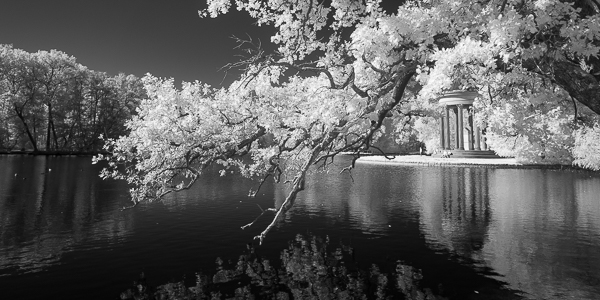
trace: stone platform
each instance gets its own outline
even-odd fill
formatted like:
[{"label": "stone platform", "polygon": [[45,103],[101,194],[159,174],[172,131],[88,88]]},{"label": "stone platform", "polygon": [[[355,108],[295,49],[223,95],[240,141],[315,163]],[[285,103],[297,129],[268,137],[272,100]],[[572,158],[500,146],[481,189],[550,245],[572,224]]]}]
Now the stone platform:
[{"label": "stone platform", "polygon": [[385,164],[410,165],[425,166],[452,166],[475,167],[502,168],[533,168],[556,169],[571,169],[571,165],[551,165],[529,164],[524,164],[519,162],[513,158],[502,158],[502,157],[493,159],[485,158],[445,158],[428,156],[410,155],[394,156],[392,160],[380,155],[374,155],[359,158],[356,163]]},{"label": "stone platform", "polygon": [[485,158],[493,159],[497,159],[502,158],[496,154],[496,153],[492,151],[488,150],[443,150],[445,151],[437,154],[432,155],[432,157],[443,158],[447,158],[443,156],[444,152],[448,152],[452,154],[446,157],[450,159],[461,158],[478,158],[487,159]]}]

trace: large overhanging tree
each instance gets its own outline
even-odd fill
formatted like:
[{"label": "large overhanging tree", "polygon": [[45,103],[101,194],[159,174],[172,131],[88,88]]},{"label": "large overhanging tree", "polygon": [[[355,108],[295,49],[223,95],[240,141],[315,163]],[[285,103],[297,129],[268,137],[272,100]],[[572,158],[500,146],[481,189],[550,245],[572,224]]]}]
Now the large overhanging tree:
[{"label": "large overhanging tree", "polygon": [[239,170],[244,176],[287,182],[291,187],[283,204],[276,208],[274,220],[257,238],[262,241],[275,224],[294,204],[297,194],[303,190],[305,178],[313,166],[325,168],[342,151],[357,155],[377,138],[386,118],[393,118],[399,130],[409,130],[415,118],[435,113],[435,98],[448,89],[476,89],[482,92],[482,106],[501,107],[507,103],[540,112],[534,105],[566,107],[565,103],[552,97],[540,101],[540,95],[568,95],[595,113],[600,114],[600,64],[597,57],[600,49],[600,21],[597,2],[590,0],[574,4],[558,1],[407,1],[390,9],[388,2],[343,0],[322,1],[314,0],[208,0],[208,8],[200,13],[202,17],[223,15],[233,7],[246,12],[261,26],[274,26],[277,30],[270,40],[278,47],[276,51],[268,52],[251,40],[241,41],[247,48],[248,57],[228,65],[244,69],[243,76],[227,88],[216,90],[200,83],[185,83],[180,91],[175,89],[172,81],[146,76],[144,82],[148,96],[128,126],[132,133],[117,140],[107,140],[107,147],[113,154],[105,158],[111,163],[102,176],[125,179],[135,187],[131,191],[134,203],[159,198],[169,193],[189,188],[208,165],[223,164],[223,174],[230,170]]}]

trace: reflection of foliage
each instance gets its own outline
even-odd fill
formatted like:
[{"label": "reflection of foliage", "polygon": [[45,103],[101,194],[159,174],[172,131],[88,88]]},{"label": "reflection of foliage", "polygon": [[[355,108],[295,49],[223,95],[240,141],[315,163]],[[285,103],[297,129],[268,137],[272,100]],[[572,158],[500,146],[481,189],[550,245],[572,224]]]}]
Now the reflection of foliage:
[{"label": "reflection of foliage", "polygon": [[226,267],[221,259],[217,259],[217,272],[212,278],[197,272],[195,287],[186,287],[183,281],[161,285],[153,293],[148,290],[144,277],[134,283],[134,288],[121,294],[121,299],[290,299],[442,299],[433,294],[431,290],[420,288],[421,272],[399,262],[391,275],[381,272],[378,266],[373,265],[369,272],[361,271],[352,260],[352,248],[341,245],[332,250],[328,238],[324,239],[313,237],[307,238],[299,234],[281,254],[281,268],[274,267],[268,260],[260,258],[251,247],[247,254],[240,256],[238,262],[234,265]]}]

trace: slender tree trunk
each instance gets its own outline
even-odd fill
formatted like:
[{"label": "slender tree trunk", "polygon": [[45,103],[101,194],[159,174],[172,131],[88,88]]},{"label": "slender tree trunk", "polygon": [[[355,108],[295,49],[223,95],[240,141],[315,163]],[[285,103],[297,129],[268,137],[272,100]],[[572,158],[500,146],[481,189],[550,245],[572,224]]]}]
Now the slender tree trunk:
[{"label": "slender tree trunk", "polygon": [[94,106],[93,104],[92,113],[92,131],[94,132],[96,131],[97,115],[98,101],[99,101],[98,97],[95,97]]},{"label": "slender tree trunk", "polygon": [[38,126],[38,122],[37,117],[36,119],[34,115],[33,122],[33,135],[36,139],[36,142],[39,137],[38,130],[37,124]]},{"label": "slender tree trunk", "polygon": [[72,138],[75,125],[76,125],[74,121],[70,126],[68,133],[63,139],[64,141],[62,148],[66,149],[69,148],[73,149],[73,147],[68,147],[68,145],[70,142]]},{"label": "slender tree trunk", "polygon": [[54,145],[57,150],[58,150],[59,146],[57,135],[55,129],[54,123],[52,119],[51,124],[53,137],[54,141]]},{"label": "slender tree trunk", "polygon": [[47,129],[46,136],[46,151],[50,151],[51,149],[51,110],[52,108],[51,103],[49,103],[47,104],[48,112]]},{"label": "slender tree trunk", "polygon": [[36,141],[30,130],[28,125],[22,113],[15,104],[14,107],[14,109],[18,117],[21,121],[24,127],[26,132],[35,152],[39,151],[38,150]]}]

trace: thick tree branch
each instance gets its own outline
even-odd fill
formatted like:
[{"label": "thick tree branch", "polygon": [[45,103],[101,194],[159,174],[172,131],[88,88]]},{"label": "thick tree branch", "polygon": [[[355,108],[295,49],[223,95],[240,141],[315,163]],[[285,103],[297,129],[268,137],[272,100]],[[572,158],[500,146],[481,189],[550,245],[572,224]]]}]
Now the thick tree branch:
[{"label": "thick tree branch", "polygon": [[581,69],[582,68],[560,58],[556,58],[549,61],[545,60],[538,62],[532,59],[527,60],[523,62],[523,66],[528,70],[539,74],[549,79],[569,93],[569,95],[582,104],[588,107],[597,114],[600,114],[600,82],[591,74]]},{"label": "thick tree branch", "polygon": [[324,133],[322,141],[313,148],[310,155],[306,160],[294,178],[292,185],[292,189],[280,207],[278,208],[275,216],[271,223],[257,236],[254,238],[259,240],[261,244],[266,236],[283,216],[286,213],[293,207],[298,193],[304,189],[306,175],[309,169],[315,162],[320,153],[330,145],[338,136],[340,132],[334,131],[335,132]]}]

